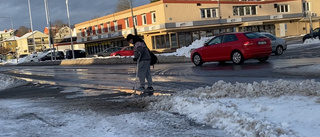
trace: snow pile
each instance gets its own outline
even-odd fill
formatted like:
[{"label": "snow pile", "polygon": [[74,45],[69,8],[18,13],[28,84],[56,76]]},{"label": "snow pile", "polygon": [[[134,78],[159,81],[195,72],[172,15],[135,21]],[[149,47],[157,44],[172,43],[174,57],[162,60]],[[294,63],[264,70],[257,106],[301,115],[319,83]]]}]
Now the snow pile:
[{"label": "snow pile", "polygon": [[[212,87],[199,88],[192,90],[183,91],[168,97],[158,97],[159,102],[151,103],[148,108],[151,110],[161,110],[174,112],[185,115],[199,123],[210,125],[214,128],[222,129],[231,135],[236,137],[249,136],[261,136],[272,137],[281,136],[285,137],[290,136],[316,136],[319,132],[314,130],[314,128],[319,129],[320,122],[310,123],[310,120],[315,122],[320,119],[318,116],[310,116],[310,114],[318,115],[320,111],[320,106],[315,104],[313,107],[310,101],[319,102],[316,98],[320,96],[320,83],[313,80],[308,80],[299,82],[295,82],[282,80],[272,82],[264,81],[260,83],[254,82],[253,84],[249,83],[237,83],[233,84],[220,81],[214,83]],[[299,108],[300,104],[305,109]]]},{"label": "snow pile", "polygon": [[199,40],[195,40],[192,44],[187,47],[184,47],[186,46],[180,48],[175,51],[177,52],[169,53],[159,54],[157,55],[164,56],[184,56],[190,58],[191,54],[191,52],[194,48],[195,49],[202,47],[204,44],[204,43],[213,38],[214,37],[203,37]]},{"label": "snow pile", "polygon": [[310,38],[305,40],[304,43],[305,44],[311,44],[320,43],[320,41],[319,37],[315,37],[317,38],[312,38],[314,39]]},{"label": "snow pile", "polygon": [[20,80],[6,75],[0,74],[0,93],[2,89],[3,90],[16,87],[28,84],[29,83],[23,80]]}]

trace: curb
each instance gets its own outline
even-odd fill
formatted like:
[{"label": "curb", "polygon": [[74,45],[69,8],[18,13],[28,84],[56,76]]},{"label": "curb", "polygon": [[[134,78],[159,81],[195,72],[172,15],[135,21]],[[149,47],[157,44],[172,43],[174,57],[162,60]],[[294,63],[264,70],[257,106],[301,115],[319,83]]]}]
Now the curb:
[{"label": "curb", "polygon": [[[70,65],[103,65],[122,64],[136,64],[136,62],[134,62],[132,57],[120,58],[114,57],[116,58],[83,58],[73,59],[54,61],[34,62],[28,62],[16,64],[16,65],[21,66],[48,66],[65,65],[63,66]],[[157,64],[179,63],[182,63],[191,62],[189,58],[182,56],[157,56],[158,58],[158,62]]]}]

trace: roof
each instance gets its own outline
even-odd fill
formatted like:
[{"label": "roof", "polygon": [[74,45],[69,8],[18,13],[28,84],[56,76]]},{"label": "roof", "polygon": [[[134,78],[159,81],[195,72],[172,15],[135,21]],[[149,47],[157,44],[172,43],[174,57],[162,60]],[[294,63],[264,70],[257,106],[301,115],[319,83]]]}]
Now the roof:
[{"label": "roof", "polygon": [[38,31],[37,30],[32,32],[27,33],[21,37],[19,38],[21,39],[28,38],[28,37],[33,35],[35,33],[40,31]]},{"label": "roof", "polygon": [[8,38],[5,40],[3,41],[12,41],[20,39],[21,38],[17,36],[13,36],[9,38]]}]

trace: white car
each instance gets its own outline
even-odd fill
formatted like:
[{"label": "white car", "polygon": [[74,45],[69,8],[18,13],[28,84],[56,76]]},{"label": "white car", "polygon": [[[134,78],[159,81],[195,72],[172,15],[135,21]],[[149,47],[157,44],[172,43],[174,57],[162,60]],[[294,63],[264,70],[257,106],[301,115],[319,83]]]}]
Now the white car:
[{"label": "white car", "polygon": [[272,51],[274,53],[277,55],[282,55],[283,53],[287,48],[286,40],[285,40],[281,38],[279,38],[270,33],[264,32],[259,32],[262,34],[271,39]]}]

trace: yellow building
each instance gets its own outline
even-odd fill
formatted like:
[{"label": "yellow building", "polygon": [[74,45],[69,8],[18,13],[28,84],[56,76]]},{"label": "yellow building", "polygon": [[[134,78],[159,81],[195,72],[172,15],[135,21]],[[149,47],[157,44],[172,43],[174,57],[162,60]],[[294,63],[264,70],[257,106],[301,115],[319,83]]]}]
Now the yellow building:
[{"label": "yellow building", "polygon": [[[45,49],[50,48],[48,39],[48,35],[45,34],[41,32],[37,31],[35,31],[27,33],[18,39],[17,40],[17,46],[18,44],[17,51],[18,55],[29,54],[35,52],[33,51],[39,52],[43,51]],[[34,40],[34,42],[33,42],[33,38]],[[36,49],[33,48],[35,47]]]},{"label": "yellow building", "polygon": [[9,50],[9,52],[14,53],[16,53],[17,43],[17,41],[15,41],[21,37],[13,36],[12,37],[8,38],[5,40],[1,42],[1,46]]},{"label": "yellow building", "polygon": [[134,17],[132,17],[130,9],[80,23],[75,25],[77,32],[77,42],[85,44],[86,51],[89,55],[99,52],[108,47],[125,46],[129,44],[123,38],[130,33],[134,33],[133,28],[134,23],[138,34],[143,37],[149,48],[154,51],[161,52],[170,52],[180,47],[190,45],[193,41],[204,37],[208,37],[223,33],[245,31],[262,31],[269,32],[281,37],[305,34],[310,32],[310,21],[313,28],[319,27],[319,21],[320,9],[316,7],[320,2],[319,0],[229,0],[163,0],[134,8],[133,9]]}]

